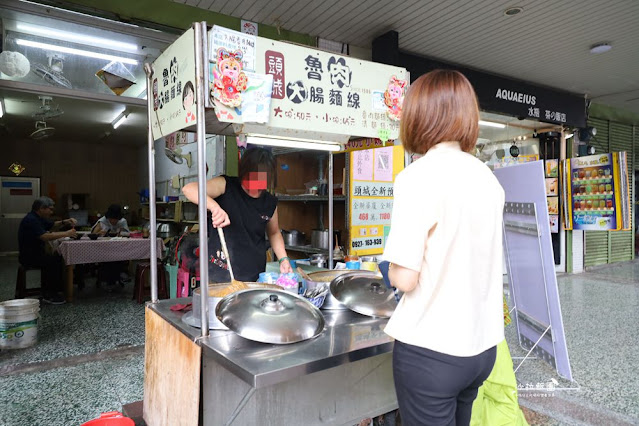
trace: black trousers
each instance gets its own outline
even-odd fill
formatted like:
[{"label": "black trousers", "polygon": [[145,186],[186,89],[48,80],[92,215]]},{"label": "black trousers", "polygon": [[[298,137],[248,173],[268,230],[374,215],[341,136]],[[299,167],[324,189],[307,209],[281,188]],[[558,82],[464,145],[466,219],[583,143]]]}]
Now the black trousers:
[{"label": "black trousers", "polygon": [[41,280],[43,296],[48,297],[52,296],[63,290],[62,284],[62,280],[64,265],[62,257],[57,254],[53,255],[45,255],[36,258],[32,258],[25,262],[21,262],[24,267],[41,268]]},{"label": "black trousers", "polygon": [[425,425],[430,426],[466,426],[470,423],[472,404],[477,395],[477,390],[491,373],[496,357],[496,347],[491,348],[480,354],[472,357],[456,357],[400,342],[396,340],[393,353],[393,368],[394,380],[402,423],[405,426]]}]

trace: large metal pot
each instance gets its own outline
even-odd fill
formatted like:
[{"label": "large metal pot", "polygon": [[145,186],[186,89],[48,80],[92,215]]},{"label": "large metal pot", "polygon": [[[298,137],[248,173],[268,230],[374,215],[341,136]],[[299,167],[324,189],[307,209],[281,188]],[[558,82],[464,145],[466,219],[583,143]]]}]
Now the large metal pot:
[{"label": "large metal pot", "polygon": [[335,245],[335,238],[337,238],[339,244],[340,234],[340,230],[334,230],[334,235],[333,239],[329,238],[329,234],[328,229],[320,230],[321,229],[316,229],[312,231],[311,238],[311,246],[314,248],[318,248],[328,250],[329,248],[329,244]]},{"label": "large metal pot", "polygon": [[239,335],[247,339],[268,344],[290,344],[313,338],[322,333],[325,323],[324,318],[319,309],[304,298],[287,292],[283,290],[261,289],[250,289],[236,292],[227,296],[220,301],[216,308],[216,316],[227,327]]},{"label": "large metal pot", "polygon": [[305,235],[302,231],[294,230],[286,231],[288,230],[283,230],[281,231],[284,241],[285,245],[292,246],[305,246]]},{"label": "large metal pot", "polygon": [[[319,271],[308,274],[310,280],[307,281],[307,289],[312,289],[319,285],[325,284],[326,286],[330,286],[331,281],[338,277],[345,275],[354,276],[368,276],[381,278],[381,275],[371,271],[363,270],[331,270],[327,271]],[[328,310],[348,310],[349,308],[344,305],[329,292],[321,309]]]},{"label": "large metal pot", "polygon": [[[216,330],[225,330],[229,329],[216,317],[215,311],[218,304],[224,297],[214,297],[218,290],[231,285],[231,283],[215,283],[208,286],[209,290],[208,305],[209,329]],[[198,288],[193,291],[192,306],[192,311],[185,314],[182,318],[183,322],[194,327],[201,328],[201,288]],[[264,283],[244,282],[250,289],[266,289],[281,290],[282,288],[276,285]]]},{"label": "large metal pot", "polygon": [[178,235],[179,231],[177,223],[171,222],[162,222],[157,225],[157,236],[160,238],[168,238],[173,237]]}]

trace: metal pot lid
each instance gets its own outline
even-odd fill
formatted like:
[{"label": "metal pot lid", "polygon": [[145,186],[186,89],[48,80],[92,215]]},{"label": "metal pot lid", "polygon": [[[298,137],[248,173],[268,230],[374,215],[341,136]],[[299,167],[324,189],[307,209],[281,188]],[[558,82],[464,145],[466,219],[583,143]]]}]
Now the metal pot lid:
[{"label": "metal pot lid", "polygon": [[285,291],[268,289],[250,289],[234,293],[226,297],[219,302],[216,309],[216,316],[228,328],[244,338],[258,342],[274,344],[287,344],[299,342],[319,335],[324,329],[324,319],[319,309],[303,298]]},{"label": "metal pot lid", "polygon": [[366,270],[351,270],[345,269],[337,270],[333,270],[323,271],[319,271],[308,273],[309,278],[314,282],[325,282],[329,283],[336,278],[340,276],[346,275],[351,276],[368,276],[377,277],[381,278],[381,274],[374,272]]},{"label": "metal pot lid", "polygon": [[344,275],[336,278],[331,282],[330,287],[331,294],[338,300],[350,309],[358,313],[374,317],[387,318],[391,316],[397,306],[393,290],[386,287],[383,279],[372,276],[371,277],[359,275]]}]

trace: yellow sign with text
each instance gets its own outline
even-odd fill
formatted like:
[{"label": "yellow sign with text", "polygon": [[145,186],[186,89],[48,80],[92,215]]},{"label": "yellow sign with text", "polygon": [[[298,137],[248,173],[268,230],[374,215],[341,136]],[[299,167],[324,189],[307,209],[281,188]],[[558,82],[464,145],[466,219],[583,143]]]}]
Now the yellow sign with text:
[{"label": "yellow sign with text", "polygon": [[348,253],[359,255],[371,255],[382,254],[391,223],[393,202],[393,184],[396,176],[404,167],[404,150],[402,146],[391,146],[379,148],[350,152],[350,188],[349,223],[349,240]]}]

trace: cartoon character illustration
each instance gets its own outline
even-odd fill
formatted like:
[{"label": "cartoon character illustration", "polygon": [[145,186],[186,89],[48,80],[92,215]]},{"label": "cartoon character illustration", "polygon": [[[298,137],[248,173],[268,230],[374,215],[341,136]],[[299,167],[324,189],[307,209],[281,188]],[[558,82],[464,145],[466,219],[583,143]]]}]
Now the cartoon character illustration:
[{"label": "cartoon character illustration", "polygon": [[186,112],[186,116],[185,120],[186,124],[192,123],[196,121],[196,116],[194,112],[193,114],[192,108],[195,103],[194,87],[192,81],[187,81],[184,87],[182,92],[183,102],[183,107]]},{"label": "cartoon character illustration", "polygon": [[401,117],[402,106],[404,98],[404,94],[407,81],[403,80],[399,80],[396,76],[392,76],[387,89],[384,93],[384,103],[388,106],[387,114],[391,120],[399,121]]},{"label": "cartoon character illustration", "polygon": [[223,104],[230,107],[239,107],[241,104],[241,94],[247,87],[248,80],[246,75],[242,70],[242,62],[243,54],[240,49],[230,53],[226,48],[219,48],[217,52],[217,69],[213,69],[214,79],[214,96]]}]

